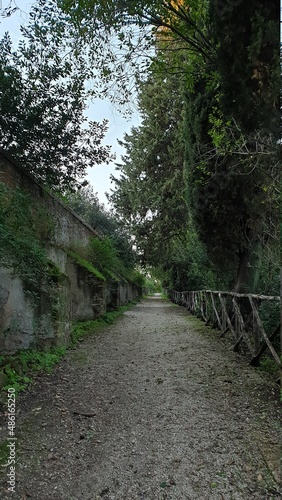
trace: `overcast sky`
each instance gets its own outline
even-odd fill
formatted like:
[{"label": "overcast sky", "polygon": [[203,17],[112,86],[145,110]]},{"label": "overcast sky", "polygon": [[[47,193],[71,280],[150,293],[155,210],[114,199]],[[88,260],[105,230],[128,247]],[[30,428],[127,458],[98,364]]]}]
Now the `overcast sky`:
[{"label": "overcast sky", "polygon": [[[110,182],[110,175],[115,172],[115,167],[114,163],[119,161],[120,155],[124,153],[123,149],[117,144],[117,139],[122,139],[125,132],[129,132],[131,127],[139,124],[139,119],[137,111],[133,115],[130,121],[127,120],[114,109],[113,105],[105,100],[96,100],[92,103],[90,103],[86,115],[92,120],[100,121],[105,118],[109,121],[109,129],[103,144],[112,145],[112,152],[116,153],[117,159],[108,165],[103,164],[95,166],[88,170],[87,179],[93,187],[94,191],[98,193],[99,200],[108,207],[108,202],[104,192],[109,192],[112,186]],[[32,4],[35,3],[30,0],[13,0],[13,4],[16,4],[21,10],[14,13],[11,17],[7,18],[0,17],[0,37],[8,30],[14,42],[18,42],[20,35],[19,28],[21,24],[27,23],[28,19],[28,13]],[[4,8],[8,6],[10,2],[9,0],[0,0],[0,8]]]}]

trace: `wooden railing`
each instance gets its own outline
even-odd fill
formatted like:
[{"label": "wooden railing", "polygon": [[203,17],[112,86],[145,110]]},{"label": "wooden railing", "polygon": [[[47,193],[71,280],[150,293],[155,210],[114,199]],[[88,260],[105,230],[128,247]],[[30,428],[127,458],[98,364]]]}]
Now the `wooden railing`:
[{"label": "wooden railing", "polygon": [[228,332],[232,334],[234,352],[242,349],[249,356],[251,365],[258,365],[262,354],[268,349],[278,366],[282,369],[281,356],[282,343],[280,323],[281,323],[280,308],[280,296],[271,296],[247,294],[240,294],[232,292],[212,291],[208,290],[194,291],[186,291],[180,292],[167,290],[168,297],[175,303],[185,307],[191,313],[199,317],[209,325],[220,330],[222,338]]}]

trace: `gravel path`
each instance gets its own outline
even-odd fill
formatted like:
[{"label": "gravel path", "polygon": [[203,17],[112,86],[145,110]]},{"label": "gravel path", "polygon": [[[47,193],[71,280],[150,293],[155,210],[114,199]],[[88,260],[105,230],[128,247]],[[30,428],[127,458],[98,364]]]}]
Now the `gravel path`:
[{"label": "gravel path", "polygon": [[[203,500],[208,499],[245,500],[282,498],[279,471],[281,428],[281,418],[276,385],[261,376],[258,370],[251,368],[209,329],[204,327],[202,322],[188,315],[184,310],[156,296],[140,303],[126,313],[117,323],[86,339],[61,362],[52,375],[40,377],[29,392],[18,398],[17,431],[18,438],[16,495],[8,494],[4,468],[2,468],[0,498],[23,500],[135,500],[140,499]],[[6,434],[5,414],[1,421],[2,437]]]}]

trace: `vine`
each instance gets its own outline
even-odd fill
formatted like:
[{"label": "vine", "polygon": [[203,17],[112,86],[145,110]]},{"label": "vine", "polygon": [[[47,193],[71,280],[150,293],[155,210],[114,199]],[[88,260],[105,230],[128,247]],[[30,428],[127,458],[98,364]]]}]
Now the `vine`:
[{"label": "vine", "polygon": [[38,281],[43,275],[54,274],[54,266],[50,264],[43,246],[44,244],[52,239],[54,224],[52,217],[41,207],[37,203],[33,201],[30,194],[18,188],[12,188],[0,183],[0,245],[1,249],[0,260],[0,265],[7,268],[11,268],[15,274],[23,279],[27,286],[32,286],[37,285]]}]

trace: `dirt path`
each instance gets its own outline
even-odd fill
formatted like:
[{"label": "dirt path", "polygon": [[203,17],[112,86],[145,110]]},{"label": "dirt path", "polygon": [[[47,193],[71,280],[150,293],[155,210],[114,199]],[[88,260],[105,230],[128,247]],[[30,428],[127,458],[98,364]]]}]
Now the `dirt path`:
[{"label": "dirt path", "polygon": [[[81,343],[76,350],[71,351],[52,375],[41,377],[29,393],[18,398],[17,432],[18,438],[16,495],[7,493],[5,468],[2,468],[0,498],[23,500],[135,500],[139,499],[152,500],[164,499],[179,500],[232,499],[244,500],[281,498],[281,486],[279,472],[281,425],[276,387],[236,355],[197,320],[188,316],[184,310],[156,297],[143,301],[128,312],[115,324]],[[5,415],[1,422],[2,436],[6,433]]]}]

